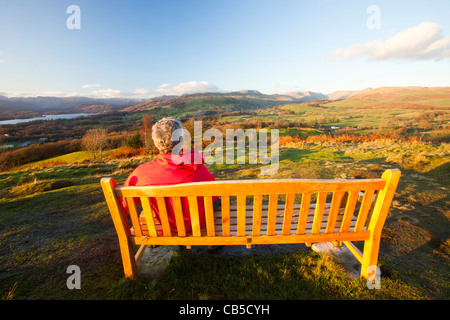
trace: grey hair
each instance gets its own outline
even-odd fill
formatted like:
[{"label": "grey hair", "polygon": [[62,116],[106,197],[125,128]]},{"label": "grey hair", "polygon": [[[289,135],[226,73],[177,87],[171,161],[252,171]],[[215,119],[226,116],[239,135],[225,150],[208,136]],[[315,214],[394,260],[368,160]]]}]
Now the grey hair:
[{"label": "grey hair", "polygon": [[[183,140],[183,127],[181,123],[177,118],[167,117],[160,120],[153,125],[152,130],[152,138],[156,147],[158,148],[161,153],[165,153],[167,154],[171,152],[173,148]],[[172,140],[173,133],[177,130],[181,130],[181,132],[179,131],[177,132],[174,140]]]}]

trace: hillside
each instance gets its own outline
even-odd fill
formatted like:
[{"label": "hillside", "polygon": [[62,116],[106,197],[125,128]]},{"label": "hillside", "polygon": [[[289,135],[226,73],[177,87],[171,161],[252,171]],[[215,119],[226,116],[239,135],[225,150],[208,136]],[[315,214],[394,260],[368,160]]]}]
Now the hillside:
[{"label": "hillside", "polygon": [[317,101],[323,104],[327,101],[329,106],[355,106],[374,109],[385,108],[417,109],[435,107],[432,109],[447,109],[450,105],[450,87],[435,88],[419,87],[384,87],[375,89],[369,88],[354,91],[342,90],[326,94],[308,91],[291,92],[280,94],[264,94],[256,90],[242,90],[230,92],[211,92],[188,94],[177,96],[160,96],[147,99],[130,99],[126,98],[104,99],[97,99],[82,97],[20,97],[8,98],[0,95],[0,120],[35,117],[45,114],[70,113],[98,113],[110,111],[120,111],[130,113],[151,111],[156,116],[199,116],[224,112],[263,109],[283,105]]},{"label": "hillside", "polygon": [[433,107],[433,110],[446,110],[450,109],[450,87],[383,87],[374,89],[365,90],[349,96],[338,101],[329,102],[328,106],[342,106],[346,105],[351,106],[363,106],[367,108],[378,109],[391,109],[395,108],[408,109],[432,109],[429,107]]}]

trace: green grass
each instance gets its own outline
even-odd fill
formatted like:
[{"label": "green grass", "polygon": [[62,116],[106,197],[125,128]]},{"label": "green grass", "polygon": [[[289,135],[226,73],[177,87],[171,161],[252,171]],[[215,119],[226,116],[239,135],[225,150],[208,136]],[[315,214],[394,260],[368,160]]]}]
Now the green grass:
[{"label": "green grass", "polygon": [[[13,299],[284,299],[432,299],[449,297],[450,270],[449,211],[449,147],[445,144],[412,143],[389,141],[376,141],[372,143],[333,144],[329,143],[290,144],[280,148],[280,170],[272,178],[378,178],[386,168],[400,168],[403,174],[382,235],[379,262],[383,275],[380,290],[369,290],[363,280],[347,280],[341,266],[325,256],[309,250],[291,254],[285,254],[232,257],[219,255],[197,254],[185,250],[177,251],[162,278],[157,281],[145,280],[130,281],[124,278],[117,238],[99,183],[101,177],[112,176],[121,185],[135,166],[149,159],[112,160],[102,163],[78,163],[0,173],[0,296],[4,296],[17,283]],[[267,178],[260,175],[260,165],[209,165],[210,169],[217,179],[238,179]],[[72,264],[81,268],[81,290],[67,290],[67,268]]]}]

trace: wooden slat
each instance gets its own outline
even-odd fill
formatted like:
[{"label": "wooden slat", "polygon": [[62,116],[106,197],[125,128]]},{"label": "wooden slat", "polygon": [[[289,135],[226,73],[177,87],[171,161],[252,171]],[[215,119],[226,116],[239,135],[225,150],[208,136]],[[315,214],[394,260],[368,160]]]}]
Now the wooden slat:
[{"label": "wooden slat", "polygon": [[250,189],[252,195],[261,195],[278,193],[279,194],[285,194],[292,193],[293,190],[306,190],[311,193],[325,192],[366,190],[369,189],[379,190],[384,188],[386,181],[383,179],[364,179],[342,180],[331,180],[323,179],[319,180],[299,179],[277,179],[275,180],[267,179],[261,180],[235,180],[217,181],[186,183],[173,185],[136,187],[115,187],[116,195],[122,197],[171,197],[175,195],[182,197],[187,196],[196,196],[200,195],[205,196],[230,195],[248,194]]},{"label": "wooden slat", "polygon": [[328,224],[327,226],[326,233],[330,233],[334,232],[335,224],[336,224],[336,220],[340,205],[344,192],[342,191],[336,191],[338,192],[334,192],[331,204],[330,209],[328,220]]},{"label": "wooden slat", "polygon": [[128,210],[132,223],[135,235],[139,237],[142,236],[141,226],[140,223],[135,203],[133,198],[126,198],[126,201]]},{"label": "wooden slat", "polygon": [[200,223],[198,206],[197,197],[195,196],[189,196],[188,199],[190,212],[190,216],[192,227],[192,232],[194,237],[198,237],[201,236],[200,227]]},{"label": "wooden slat", "polygon": [[143,208],[146,225],[148,232],[148,234],[152,237],[157,237],[157,233],[156,228],[153,217],[153,211],[151,208],[150,201],[148,197],[142,197],[141,200],[142,208]]},{"label": "wooden slat", "polygon": [[211,195],[206,197],[204,197],[205,217],[206,221],[207,235],[211,237],[215,237],[214,218],[213,203]]},{"label": "wooden slat", "polygon": [[253,209],[253,222],[252,235],[254,236],[258,236],[260,235],[261,223],[262,203],[262,195],[256,195],[254,196]]},{"label": "wooden slat", "polygon": [[[284,210],[278,210],[275,222],[275,235],[279,235],[286,231],[284,216]],[[315,209],[311,208],[308,212],[304,223],[305,234],[311,234],[313,224],[315,215]],[[230,218],[229,221],[230,227],[228,228],[230,236],[237,235],[238,225],[238,219],[236,211]],[[253,219],[251,215],[252,211],[248,210],[246,219],[245,220],[245,231],[246,235],[251,235],[254,229]],[[222,218],[219,212],[215,212],[216,216],[214,217],[215,235],[218,236],[223,236],[222,231]],[[268,224],[268,210],[262,210],[259,231],[266,233]],[[326,229],[329,231],[329,226],[328,222],[329,216],[329,209],[325,209],[323,215],[320,227],[320,233],[325,233]],[[288,234],[296,234],[297,226],[300,217],[297,212],[294,212],[291,217],[292,221]],[[340,232],[340,227],[342,222],[343,214],[345,209],[341,208],[335,222],[335,228],[331,231],[334,233]],[[353,218],[349,227],[354,227],[356,223],[356,217]],[[144,224],[142,228],[144,235],[147,235],[147,226]],[[203,231],[201,236],[207,236],[207,232]]]},{"label": "wooden slat", "polygon": [[168,237],[171,236],[171,232],[169,223],[167,210],[165,202],[165,198],[161,197],[156,197],[156,198],[158,209],[159,216],[164,236]]},{"label": "wooden slat", "polygon": [[173,205],[173,207],[175,214],[177,229],[178,236],[183,237],[187,236],[186,235],[183,212],[181,200],[181,199],[182,198],[174,196],[176,197],[172,197]]},{"label": "wooden slat", "polygon": [[287,194],[286,196],[286,200],[284,213],[283,228],[283,234],[285,235],[290,233],[293,212],[294,208],[295,194]]},{"label": "wooden slat", "polygon": [[320,227],[322,223],[322,221],[327,194],[326,192],[320,192],[317,197],[313,226],[312,233],[315,234],[320,233]]},{"label": "wooden slat", "polygon": [[366,240],[370,237],[370,232],[366,231],[357,233],[352,232],[348,233],[324,234],[314,235],[310,234],[302,235],[289,235],[285,236],[281,235],[277,236],[260,236],[254,237],[250,236],[244,237],[195,237],[189,236],[184,238],[176,237],[150,237],[132,238],[134,244],[139,245],[143,244],[150,245],[231,245],[245,245],[250,242],[253,244],[278,244],[301,243],[305,243],[341,241],[355,241]]},{"label": "wooden slat", "polygon": [[[283,217],[278,217],[272,227],[275,231],[274,234],[280,234],[283,232],[283,228],[284,222]],[[327,227],[327,220],[328,216],[324,214],[322,223],[319,225],[315,225],[315,228],[319,228],[320,232],[315,233],[324,233]],[[305,224],[305,232],[311,232],[313,227],[314,216],[309,216]],[[230,221],[230,231],[237,231],[238,229],[237,218],[232,218]],[[336,222],[334,232],[339,232],[342,223],[342,219],[343,215],[341,213]],[[296,233],[296,224],[298,220],[298,216],[293,217],[291,228],[289,229],[290,233]],[[269,224],[267,222],[268,218],[263,218],[261,225],[261,232],[265,231],[269,228]],[[248,222],[245,226],[246,230],[249,234],[252,229],[251,219],[248,219],[247,222]],[[216,235],[221,234],[221,224],[216,222]],[[356,216],[350,223],[350,227],[354,227],[356,223]]]},{"label": "wooden slat", "polygon": [[246,212],[246,196],[244,195],[238,195],[237,197],[237,201],[238,207],[237,214],[238,232],[238,236],[245,236],[245,232]]},{"label": "wooden slat", "polygon": [[308,193],[303,193],[302,197],[300,210],[299,213],[299,219],[297,229],[297,235],[305,234],[306,222],[308,215],[310,205],[311,197],[311,193],[307,192]]},{"label": "wooden slat", "polygon": [[344,214],[343,221],[341,225],[340,232],[348,232],[350,227],[350,223],[352,220],[357,200],[358,196],[358,191],[350,191],[349,194]]},{"label": "wooden slat", "polygon": [[221,210],[222,216],[222,233],[223,237],[230,236],[230,211],[229,196],[222,195],[221,198],[221,204],[222,212]]},{"label": "wooden slat", "polygon": [[274,235],[275,233],[275,227],[277,210],[278,194],[270,194],[269,197],[268,219],[267,235]]},{"label": "wooden slat", "polygon": [[360,209],[354,231],[357,232],[362,231],[365,225],[368,214],[371,207],[373,203],[372,200],[375,190],[366,190],[363,197]]}]

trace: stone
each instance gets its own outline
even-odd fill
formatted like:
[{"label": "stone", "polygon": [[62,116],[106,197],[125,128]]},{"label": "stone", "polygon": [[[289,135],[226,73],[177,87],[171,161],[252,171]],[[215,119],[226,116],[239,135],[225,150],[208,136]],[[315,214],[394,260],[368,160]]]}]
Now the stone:
[{"label": "stone", "polygon": [[144,251],[137,265],[138,272],[139,278],[151,280],[156,280],[163,275],[168,265],[171,260],[172,256],[175,251],[179,250],[179,246],[158,246],[154,247],[148,246]]},{"label": "stone", "polygon": [[350,279],[359,279],[361,269],[361,265],[354,255],[350,251],[344,244],[340,247],[336,247],[330,242],[325,242],[321,243],[316,243],[312,244],[311,249],[316,252],[330,256],[333,260],[344,267],[346,271],[347,275]]}]

